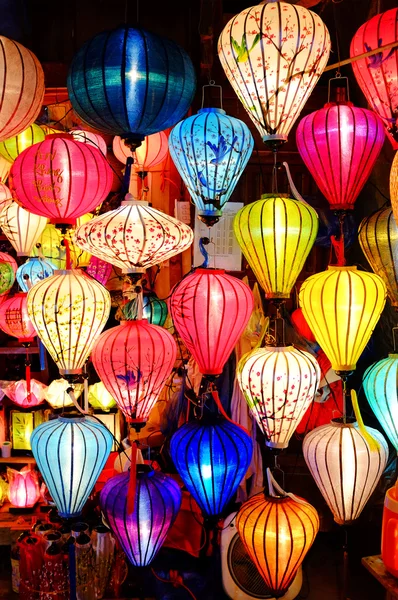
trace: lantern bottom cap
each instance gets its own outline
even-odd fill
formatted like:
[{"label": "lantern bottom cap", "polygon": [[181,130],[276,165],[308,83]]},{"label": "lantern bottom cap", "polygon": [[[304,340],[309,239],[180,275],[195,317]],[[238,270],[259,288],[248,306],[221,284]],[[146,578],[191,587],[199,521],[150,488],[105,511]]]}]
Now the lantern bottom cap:
[{"label": "lantern bottom cap", "polygon": [[29,257],[30,256],[30,252],[20,251],[22,252],[17,251],[16,254],[18,256],[25,256]]},{"label": "lantern bottom cap", "polygon": [[276,449],[284,449],[288,447],[288,443],[274,442],[270,441],[266,441],[265,443],[267,447],[273,448]]},{"label": "lantern bottom cap", "polygon": [[77,375],[82,373],[82,368],[78,368],[80,369],[59,369],[60,374],[63,375]]},{"label": "lantern bottom cap", "polygon": [[222,210],[218,210],[217,209],[213,210],[200,210],[198,213],[199,216],[207,216],[211,217],[216,216],[222,216]]},{"label": "lantern bottom cap", "polygon": [[341,211],[354,210],[354,206],[353,204],[349,204],[344,203],[340,204],[331,204],[329,205],[331,210],[337,211]]},{"label": "lantern bottom cap", "polygon": [[277,141],[286,142],[288,138],[288,136],[287,135],[279,134],[268,134],[263,136],[263,142],[273,141]]},{"label": "lantern bottom cap", "polygon": [[350,374],[354,371],[356,370],[356,363],[354,364],[347,365],[343,365],[336,363],[332,363],[331,367],[340,377],[345,374],[348,376]]},{"label": "lantern bottom cap", "polygon": [[72,226],[76,225],[76,218],[69,219],[63,218],[50,218],[49,220],[50,224],[54,224],[57,228],[68,227],[68,228]]},{"label": "lantern bottom cap", "polygon": [[68,519],[71,518],[73,518],[81,516],[82,512],[82,511],[77,512],[73,513],[62,512],[58,510],[58,513],[60,517]]},{"label": "lantern bottom cap", "polygon": [[290,298],[290,291],[289,293],[277,292],[265,292],[265,297],[270,300],[279,300],[281,301],[286,300]]}]

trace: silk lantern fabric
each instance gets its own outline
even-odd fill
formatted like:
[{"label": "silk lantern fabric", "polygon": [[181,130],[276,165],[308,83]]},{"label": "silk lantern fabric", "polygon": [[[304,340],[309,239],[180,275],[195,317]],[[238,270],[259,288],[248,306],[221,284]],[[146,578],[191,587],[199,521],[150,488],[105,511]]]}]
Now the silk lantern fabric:
[{"label": "silk lantern fabric", "polygon": [[301,6],[293,6],[284,2],[267,2],[246,9],[231,19],[221,33],[218,43],[218,53],[223,68],[229,81],[264,141],[286,141],[288,135],[324,69],[328,61],[330,49],[330,38],[327,28],[318,15]]},{"label": "silk lantern fabric", "polygon": [[81,142],[92,146],[97,149],[105,156],[107,155],[107,145],[103,137],[99,134],[89,131],[81,129],[74,128],[69,132],[76,141]]},{"label": "silk lantern fabric", "polygon": [[16,274],[16,278],[20,287],[23,292],[28,292],[30,288],[37,283],[50,276],[53,275],[57,267],[45,259],[35,258],[29,258],[24,264],[19,267]]},{"label": "silk lantern fabric", "polygon": [[297,333],[308,341],[312,343],[316,343],[316,340],[313,334],[306,321],[301,308],[297,308],[291,313],[290,317],[294,328]]},{"label": "silk lantern fabric", "polygon": [[300,154],[320,190],[329,203],[331,210],[346,210],[353,209],[356,200],[370,174],[382,148],[385,137],[383,124],[379,117],[371,111],[353,106],[351,102],[335,104],[331,103],[327,104],[321,109],[306,116],[301,120],[297,129],[296,138],[297,146]]},{"label": "silk lantern fabric", "polygon": [[[353,71],[357,81],[369,104],[372,108],[381,118],[394,149],[398,149],[397,107],[398,103],[398,64],[397,60],[398,52],[396,47],[358,60],[352,63]],[[350,56],[354,57],[397,41],[398,37],[398,8],[393,8],[385,12],[377,14],[358,29],[352,40],[350,50]]]},{"label": "silk lantern fabric", "polygon": [[59,513],[60,517],[67,518],[79,516],[110,454],[113,442],[112,436],[106,427],[89,417],[77,416],[61,416],[43,423],[33,430],[31,438],[32,453]]},{"label": "silk lantern fabric", "polygon": [[9,254],[4,252],[0,252],[0,262],[5,262],[10,265],[13,270],[14,274],[16,274],[18,267],[16,260]]},{"label": "silk lantern fabric", "polygon": [[0,213],[0,226],[4,234],[15,249],[18,256],[29,256],[32,251],[34,245],[41,235],[47,223],[47,218],[32,213],[26,210],[13,201],[4,208]]},{"label": "silk lantern fabric", "polygon": [[1,211],[8,205],[12,202],[12,196],[11,192],[7,186],[3,183],[0,180],[0,211]]},{"label": "silk lantern fabric", "polygon": [[30,468],[28,465],[19,471],[7,467],[7,476],[9,484],[8,494],[9,500],[12,506],[20,508],[31,508],[37,503],[40,498],[40,490],[38,477],[38,473]]},{"label": "silk lantern fabric", "polygon": [[36,243],[33,247],[30,256],[39,257],[39,248],[40,250],[40,255],[44,256],[45,260],[49,261],[57,267],[57,269],[65,269],[66,265],[66,254],[65,247],[61,244],[63,237],[61,231],[52,224],[48,223],[41,234]]},{"label": "silk lantern fabric", "polygon": [[120,136],[115,136],[113,140],[113,152],[116,157],[121,163],[126,164],[128,158],[134,158],[133,167],[136,171],[147,172],[151,171],[166,159],[168,152],[168,140],[165,133],[162,131],[146,137],[140,146],[133,152],[124,142]]},{"label": "silk lantern fabric", "polygon": [[146,136],[171,127],[185,115],[191,103],[195,90],[195,76],[192,63],[187,53],[175,43],[141,29],[136,29],[123,25],[112,31],[101,32],[84,44],[73,58],[67,81],[69,96],[74,110],[84,122],[101,132],[141,140]]},{"label": "silk lantern fabric", "polygon": [[7,335],[18,338],[18,342],[30,344],[36,335],[36,331],[28,313],[27,302],[27,293],[18,293],[12,297],[7,299],[2,303],[0,313],[0,327]]},{"label": "silk lantern fabric", "polygon": [[108,412],[116,406],[116,402],[105,387],[102,381],[96,383],[89,386],[88,400],[91,406],[95,409],[103,411]]},{"label": "silk lantern fabric", "polygon": [[195,115],[187,118],[176,125],[171,132],[169,138],[170,153],[174,163],[184,182],[196,207],[199,211],[199,216],[216,217],[221,216],[223,207],[229,199],[234,190],[239,179],[251,156],[254,144],[253,138],[246,124],[236,118],[228,116],[224,110],[215,108],[203,108]]},{"label": "silk lantern fabric", "polygon": [[14,284],[15,278],[15,274],[12,265],[8,262],[3,262],[1,259],[1,252],[0,254],[0,296],[2,296],[8,292]]},{"label": "silk lantern fabric", "polygon": [[0,153],[7,161],[13,162],[21,152],[32,145],[40,142],[45,139],[45,134],[41,127],[35,124],[32,124],[25,130],[19,134],[0,143]]},{"label": "silk lantern fabric", "polygon": [[260,200],[245,206],[236,214],[233,224],[235,235],[242,251],[257,279],[269,299],[282,299],[289,298],[291,290],[304,266],[305,261],[315,241],[318,229],[318,217],[316,212],[310,205],[276,194],[263,194]]},{"label": "silk lantern fabric", "polygon": [[86,273],[95,279],[100,283],[105,286],[111,274],[112,270],[112,265],[109,263],[97,258],[91,255],[89,263],[86,270]]}]

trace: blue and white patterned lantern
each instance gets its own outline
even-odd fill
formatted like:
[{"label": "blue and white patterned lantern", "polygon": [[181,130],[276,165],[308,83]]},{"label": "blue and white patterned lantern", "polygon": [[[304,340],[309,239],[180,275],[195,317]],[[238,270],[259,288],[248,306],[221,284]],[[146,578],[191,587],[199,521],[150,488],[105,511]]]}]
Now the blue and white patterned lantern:
[{"label": "blue and white patterned lantern", "polygon": [[42,280],[53,275],[57,267],[48,260],[40,257],[29,258],[29,259],[17,269],[16,278],[20,287],[23,292],[28,292],[31,287]]}]

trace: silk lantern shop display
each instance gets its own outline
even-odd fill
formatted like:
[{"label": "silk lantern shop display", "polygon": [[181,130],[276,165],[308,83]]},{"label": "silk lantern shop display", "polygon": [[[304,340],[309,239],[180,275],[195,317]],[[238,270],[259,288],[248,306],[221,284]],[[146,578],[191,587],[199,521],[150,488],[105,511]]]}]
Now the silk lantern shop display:
[{"label": "silk lantern shop display", "polygon": [[129,158],[133,160],[133,167],[143,179],[147,173],[153,170],[166,159],[168,152],[168,140],[164,131],[161,131],[145,137],[141,144],[133,151],[126,145],[120,136],[115,136],[112,144],[113,152],[116,157],[121,163],[125,164]]},{"label": "silk lantern shop display", "polygon": [[169,138],[170,154],[177,169],[187,187],[193,202],[198,210],[199,218],[209,226],[217,222],[221,216],[223,207],[229,199],[251,156],[254,144],[253,138],[246,124],[236,118],[228,116],[224,110],[216,108],[203,108],[195,115],[187,118],[176,125],[171,132]]},{"label": "silk lantern shop display", "polygon": [[29,212],[13,201],[4,208],[0,213],[0,226],[4,234],[15,249],[17,256],[30,256],[34,245],[39,238],[47,224],[47,218]]},{"label": "silk lantern shop display", "polygon": [[31,287],[44,279],[53,275],[57,267],[49,261],[43,258],[35,257],[34,258],[30,258],[17,269],[16,277],[18,284],[23,292],[28,292]]},{"label": "silk lantern shop display", "polygon": [[39,125],[33,124],[19,134],[0,143],[0,153],[4,158],[10,162],[14,162],[18,155],[27,148],[44,140],[46,136],[44,132]]}]

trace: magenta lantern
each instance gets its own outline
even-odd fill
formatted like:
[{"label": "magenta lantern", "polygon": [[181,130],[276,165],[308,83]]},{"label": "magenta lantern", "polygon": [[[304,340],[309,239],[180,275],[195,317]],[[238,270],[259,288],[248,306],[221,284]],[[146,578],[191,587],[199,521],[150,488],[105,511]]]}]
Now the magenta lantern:
[{"label": "magenta lantern", "polygon": [[123,321],[120,325],[102,333],[95,344],[92,354],[94,366],[101,380],[124,414],[132,422],[145,422],[171,372],[176,359],[177,351],[176,344],[171,334],[162,327],[150,324],[145,319],[133,321]]},{"label": "magenta lantern", "polygon": [[28,148],[19,155],[12,166],[9,179],[11,191],[16,202],[32,213],[48,217],[53,224],[74,225],[77,218],[96,208],[107,197],[112,185],[112,172],[103,154],[91,145],[76,141],[70,135],[50,135],[42,142]]},{"label": "magenta lantern", "polygon": [[26,344],[32,342],[36,334],[36,332],[30,319],[27,310],[27,293],[19,293],[1,303],[0,312],[0,328],[8,335],[18,338],[18,342]]},{"label": "magenta lantern", "polygon": [[9,499],[12,506],[20,508],[24,508],[33,507],[40,498],[40,490],[39,486],[38,473],[28,466],[21,468],[21,471],[17,471],[8,467],[7,470],[7,475],[9,483]]},{"label": "magenta lantern", "polygon": [[372,111],[356,107],[350,102],[342,103],[328,103],[323,108],[312,113],[302,119],[299,124],[296,135],[296,140],[299,152],[320,190],[329,203],[332,210],[346,210],[353,209],[356,198],[367,180],[383,145],[385,136],[382,121]]},{"label": "magenta lantern", "polygon": [[170,312],[176,329],[197,363],[200,371],[204,375],[219,375],[246,326],[252,312],[254,304],[253,294],[248,286],[240,280],[232,276],[226,274],[223,270],[199,268],[185,278],[174,287],[169,303]]},{"label": "magenta lantern", "polygon": [[95,279],[100,283],[105,286],[109,278],[112,271],[112,265],[105,261],[94,256],[91,256],[88,266],[86,270],[86,273]]}]

